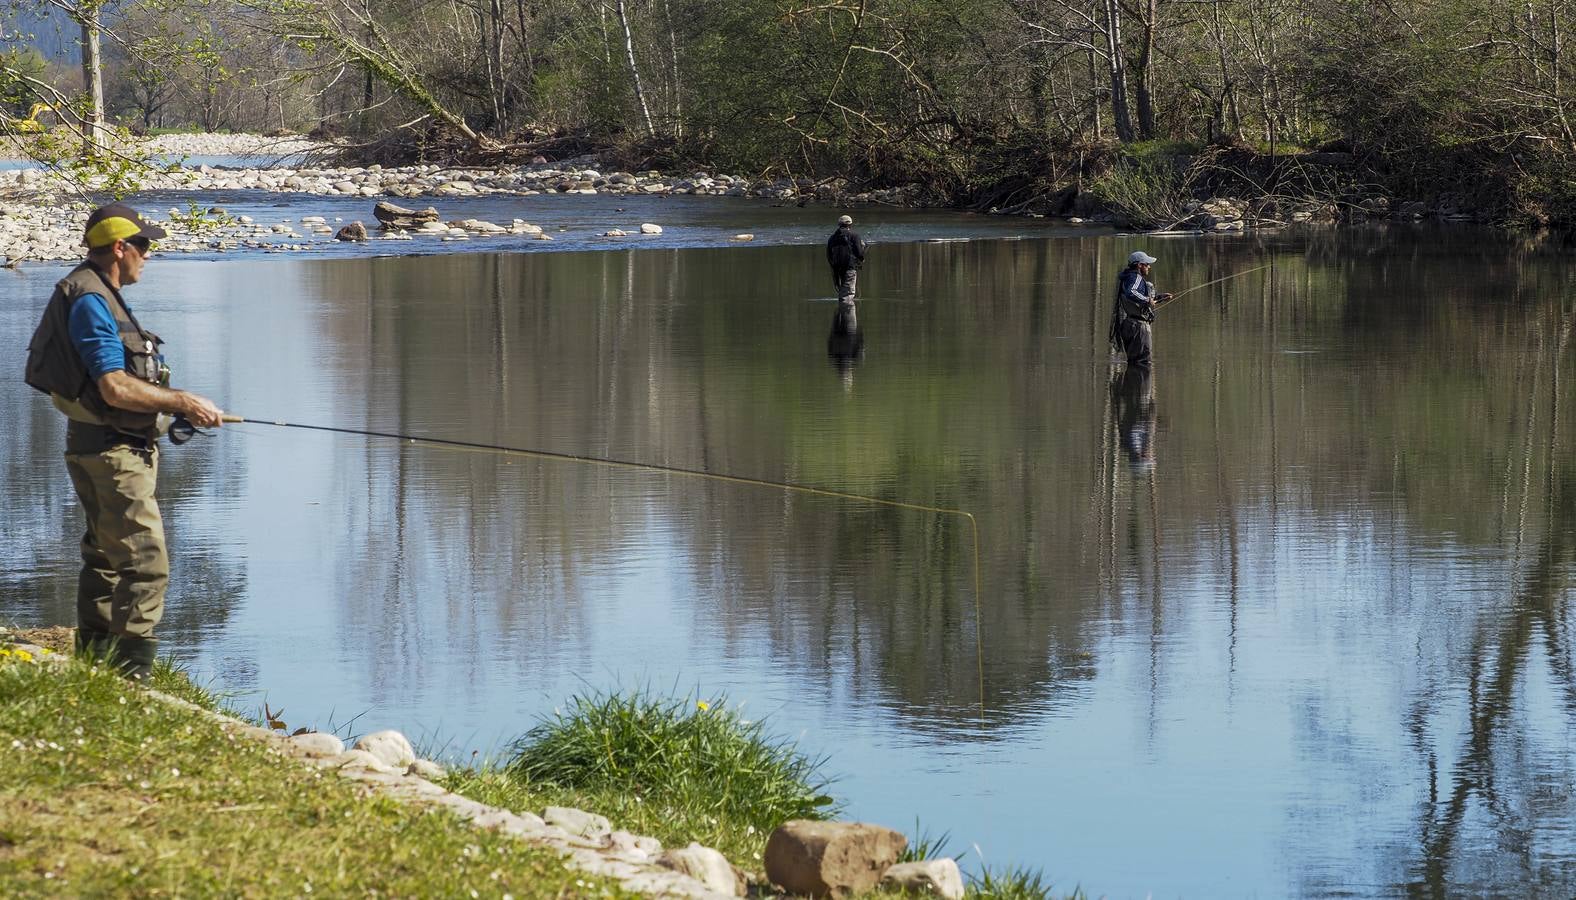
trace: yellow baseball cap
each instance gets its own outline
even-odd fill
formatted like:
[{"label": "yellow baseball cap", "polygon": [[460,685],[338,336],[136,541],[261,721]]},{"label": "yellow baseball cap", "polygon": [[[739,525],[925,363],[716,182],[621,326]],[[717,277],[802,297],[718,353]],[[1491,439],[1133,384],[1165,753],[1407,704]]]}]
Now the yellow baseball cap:
[{"label": "yellow baseball cap", "polygon": [[91,249],[99,249],[110,245],[117,241],[141,236],[151,242],[167,237],[167,232],[161,227],[147,223],[135,210],[125,204],[113,203],[95,210],[88,218],[85,229],[84,244]]}]

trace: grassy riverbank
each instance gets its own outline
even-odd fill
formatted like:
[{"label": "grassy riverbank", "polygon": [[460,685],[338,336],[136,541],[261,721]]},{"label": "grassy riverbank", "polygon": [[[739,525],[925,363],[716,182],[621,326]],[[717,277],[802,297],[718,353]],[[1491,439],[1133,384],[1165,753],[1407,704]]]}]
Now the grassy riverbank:
[{"label": "grassy riverbank", "polygon": [[[470,826],[448,813],[423,813],[281,756],[265,744],[227,734],[202,714],[156,701],[112,673],[85,665],[47,666],[10,655],[0,658],[0,896],[249,896],[352,895],[536,897],[622,893],[563,867],[556,853]],[[215,701],[170,668],[161,666],[155,686],[213,709]]]},{"label": "grassy riverbank", "polygon": [[[414,896],[624,896],[626,892],[565,868],[555,852],[474,827],[445,812],[422,811],[286,757],[265,742],[227,733],[209,715],[157,700],[102,668],[80,663],[45,665],[18,650],[0,650],[0,895],[342,895],[375,893]],[[783,820],[827,817],[838,809],[814,761],[719,699],[666,699],[638,692],[573,698],[565,712],[527,732],[500,762],[449,772],[444,786],[467,798],[516,811],[566,805],[606,815],[617,828],[657,837],[668,847],[700,841],[761,881],[765,838]],[[971,880],[969,897],[1038,900],[1055,896],[1036,871],[994,869]],[[161,662],[152,686],[207,710],[228,713],[220,699]],[[908,859],[945,855],[944,842],[914,834]],[[59,648],[69,648],[69,630],[29,637]]]}]

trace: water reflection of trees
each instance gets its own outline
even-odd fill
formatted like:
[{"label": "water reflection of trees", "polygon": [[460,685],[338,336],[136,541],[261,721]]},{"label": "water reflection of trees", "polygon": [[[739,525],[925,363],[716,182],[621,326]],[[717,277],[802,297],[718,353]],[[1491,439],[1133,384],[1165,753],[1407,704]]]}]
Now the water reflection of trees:
[{"label": "water reflection of trees", "polygon": [[[1560,381],[1574,316],[1566,309],[1542,328],[1534,321],[1524,366],[1518,365],[1516,384],[1524,384],[1524,367],[1534,368],[1522,425],[1511,432],[1520,439],[1519,453],[1510,457],[1497,521],[1511,553],[1504,567],[1509,588],[1507,605],[1478,617],[1460,678],[1466,690],[1430,684],[1421,692],[1408,725],[1415,751],[1427,774],[1428,796],[1419,809],[1418,842],[1403,855],[1413,876],[1407,891],[1416,896],[1443,897],[1470,891],[1495,891],[1510,883],[1523,886],[1518,892],[1568,894],[1576,876],[1566,837],[1576,813],[1576,801],[1567,787],[1576,772],[1567,733],[1576,726],[1576,661],[1573,657],[1569,598],[1573,543],[1576,539],[1576,473],[1561,446],[1561,420],[1567,400]],[[1452,695],[1466,698],[1465,728],[1445,725]],[[1539,412],[1548,417],[1547,430],[1539,427]],[[1541,485],[1533,475],[1537,469],[1546,473]],[[1504,512],[1514,503],[1514,521]]]},{"label": "water reflection of trees", "polygon": [[[1161,319],[1157,338],[1169,453],[1213,462],[1131,482],[1112,453],[1103,336],[1109,285],[1124,247],[1092,241],[884,246],[869,280],[886,290],[860,310],[880,320],[880,365],[865,364],[855,404],[843,399],[813,367],[827,309],[784,300],[781,284],[803,280],[801,255],[783,249],[336,262],[328,290],[348,299],[327,324],[401,364],[400,376],[359,386],[356,366],[345,368],[346,395],[367,394],[366,424],[830,486],[981,513],[986,588],[981,621],[988,707],[1004,720],[1091,673],[1091,624],[1113,615],[1162,629],[1156,566],[1171,555],[1204,558],[1236,598],[1243,528],[1277,530],[1277,509],[1289,503],[1318,517],[1394,496],[1411,527],[1476,541],[1490,538],[1480,518],[1460,515],[1497,492],[1514,462],[1502,428],[1448,428],[1447,421],[1493,421],[1525,401],[1532,370],[1514,365],[1550,269],[1539,257],[1475,244],[1474,257],[1526,295],[1521,303],[1461,294],[1446,255],[1401,240],[1392,259],[1356,265],[1349,245],[1168,244],[1160,271],[1166,286],[1200,283],[1274,259],[1275,268],[1198,293]],[[666,516],[725,635],[762,634],[801,670],[845,681],[864,699],[889,704],[915,722],[966,717],[978,692],[968,540],[955,524],[933,517],[746,494],[728,488],[675,486]],[[623,505],[646,492],[603,474],[406,451],[391,470],[378,470],[384,449],[369,445],[363,498],[351,516],[374,558],[420,561],[449,602],[452,627],[486,632],[489,622],[466,623],[474,595],[493,597],[499,619],[540,614],[561,641],[583,640],[578,573],[599,553],[615,553],[652,522]],[[349,614],[407,642],[424,633],[400,567],[374,566],[346,578]],[[781,572],[820,572],[820,582],[783,607]],[[522,609],[534,586],[553,597],[554,615]],[[465,562],[502,557],[522,567],[491,574]],[[552,493],[577,497],[543,515],[531,504]],[[1341,354],[1339,365],[1317,364],[1286,350]],[[439,529],[429,521],[437,509],[466,511]],[[1116,576],[1118,569],[1147,578],[1142,588]],[[1116,503],[1137,487],[1142,503]]]}]

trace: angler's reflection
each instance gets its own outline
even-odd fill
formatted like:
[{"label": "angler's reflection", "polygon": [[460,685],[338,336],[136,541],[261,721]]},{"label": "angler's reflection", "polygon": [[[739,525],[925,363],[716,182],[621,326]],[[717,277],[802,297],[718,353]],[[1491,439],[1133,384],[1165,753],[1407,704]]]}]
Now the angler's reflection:
[{"label": "angler's reflection", "polygon": [[844,389],[851,389],[853,381],[853,369],[863,359],[864,337],[859,328],[855,304],[851,301],[840,301],[833,320],[827,343],[828,358],[839,373]]},{"label": "angler's reflection", "polygon": [[1154,449],[1157,416],[1152,371],[1148,368],[1130,366],[1112,379],[1113,409],[1120,440],[1120,446],[1132,471],[1136,474],[1152,473],[1155,464]]}]

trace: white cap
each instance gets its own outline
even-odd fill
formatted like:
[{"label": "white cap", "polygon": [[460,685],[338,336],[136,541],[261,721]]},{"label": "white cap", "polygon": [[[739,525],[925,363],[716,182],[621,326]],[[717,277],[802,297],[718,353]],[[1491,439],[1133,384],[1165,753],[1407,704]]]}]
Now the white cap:
[{"label": "white cap", "polygon": [[1158,260],[1142,251],[1134,251],[1128,258],[1128,265],[1139,264],[1153,264]]},{"label": "white cap", "polygon": [[838,220],[838,225],[850,225],[854,222],[851,217],[847,215],[841,215]]}]

